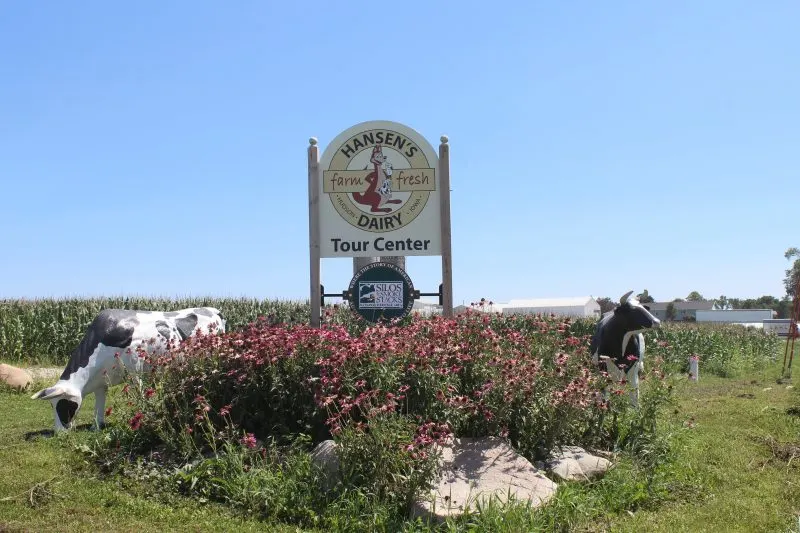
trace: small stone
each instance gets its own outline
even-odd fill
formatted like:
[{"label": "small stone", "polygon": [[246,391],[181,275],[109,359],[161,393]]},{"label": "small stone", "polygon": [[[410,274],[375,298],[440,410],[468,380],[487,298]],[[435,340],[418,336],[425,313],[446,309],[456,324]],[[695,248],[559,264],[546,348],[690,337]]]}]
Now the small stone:
[{"label": "small stone", "polygon": [[563,448],[558,452],[554,453],[551,458],[547,463],[549,467],[549,471],[559,478],[566,481],[583,480],[590,480],[603,475],[612,465],[611,460],[590,454],[580,447],[574,446],[568,446]]},{"label": "small stone", "polygon": [[336,449],[337,446],[334,440],[325,440],[317,445],[311,453],[312,462],[323,472],[324,477],[323,486],[326,491],[332,489],[338,480],[340,465]]}]

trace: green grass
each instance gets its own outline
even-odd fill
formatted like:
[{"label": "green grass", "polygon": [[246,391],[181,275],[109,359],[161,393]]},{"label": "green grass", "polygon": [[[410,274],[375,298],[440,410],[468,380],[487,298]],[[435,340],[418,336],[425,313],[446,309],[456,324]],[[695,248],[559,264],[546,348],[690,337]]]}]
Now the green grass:
[{"label": "green grass", "polygon": [[[780,362],[766,370],[748,374],[746,378],[728,379],[701,375],[699,383],[683,382],[678,393],[678,404],[672,415],[672,422],[692,422],[695,426],[682,432],[676,446],[677,461],[666,470],[672,480],[671,490],[645,505],[633,505],[642,486],[625,462],[603,480],[589,486],[564,483],[549,509],[532,517],[521,505],[510,510],[486,509],[485,514],[447,523],[445,531],[566,531],[731,532],[735,531],[776,532],[798,531],[797,517],[800,512],[800,456],[789,466],[774,443],[800,443],[800,416],[787,415],[787,410],[797,398],[797,393],[776,382],[780,372]],[[0,531],[297,531],[294,527],[272,525],[236,516],[221,506],[170,495],[143,484],[119,479],[98,479],[72,449],[90,436],[85,429],[55,438],[46,438],[30,433],[52,428],[51,410],[46,402],[29,400],[29,395],[0,390],[0,461],[5,467],[0,483]],[[90,424],[93,400],[90,396],[76,420],[79,425]]]},{"label": "green grass", "polygon": [[797,518],[800,514],[800,456],[790,465],[775,457],[767,439],[800,444],[800,417],[787,416],[786,411],[791,404],[793,394],[786,384],[776,384],[781,368],[777,366],[741,379],[703,378],[696,384],[688,383],[682,393],[676,418],[693,422],[695,426],[684,439],[678,458],[680,469],[687,473],[692,473],[701,485],[703,491],[696,500],[635,513],[633,517],[623,515],[598,521],[596,526],[614,531],[677,532],[681,531],[726,532],[740,531],[773,532],[798,531]]},{"label": "green grass", "polygon": [[[4,414],[0,419],[0,462],[3,472],[0,476],[0,531],[35,531],[39,532],[102,531],[158,532],[173,531],[265,531],[265,525],[256,521],[238,518],[219,506],[203,505],[188,499],[169,497],[153,492],[139,484],[98,479],[82,465],[74,447],[88,436],[84,429],[50,439],[36,433],[53,428],[51,409],[47,402],[30,400],[29,395],[0,390],[0,408]],[[79,426],[90,424],[94,400],[91,395],[82,408],[76,422]],[[295,531],[291,527],[276,528],[271,531]]]}]

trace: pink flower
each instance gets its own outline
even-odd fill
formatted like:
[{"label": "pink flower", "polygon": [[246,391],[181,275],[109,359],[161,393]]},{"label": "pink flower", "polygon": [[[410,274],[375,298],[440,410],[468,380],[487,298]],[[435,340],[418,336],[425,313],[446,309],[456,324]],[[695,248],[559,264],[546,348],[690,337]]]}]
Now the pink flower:
[{"label": "pink flower", "polygon": [[245,436],[240,439],[240,443],[245,446],[252,449],[256,448],[257,442],[255,436],[251,433],[246,433]]},{"label": "pink flower", "polygon": [[224,406],[219,410],[219,415],[222,416],[227,416],[230,412],[232,405],[228,404]]},{"label": "pink flower", "polygon": [[149,388],[145,390],[145,397],[149,399],[150,398],[155,395],[155,391],[153,388]]},{"label": "pink flower", "polygon": [[129,425],[131,429],[135,431],[139,429],[141,425],[141,422],[143,417],[143,413],[139,411],[129,420]]}]

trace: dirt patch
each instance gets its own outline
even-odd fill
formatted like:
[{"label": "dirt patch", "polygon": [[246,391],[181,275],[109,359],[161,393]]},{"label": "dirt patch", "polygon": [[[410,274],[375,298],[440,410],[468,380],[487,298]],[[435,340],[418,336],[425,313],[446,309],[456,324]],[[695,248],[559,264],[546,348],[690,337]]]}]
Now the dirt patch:
[{"label": "dirt patch", "polygon": [[58,380],[63,371],[63,368],[57,367],[45,367],[37,368],[31,367],[26,369],[34,380],[52,381],[54,382]]},{"label": "dirt patch", "polygon": [[788,442],[780,442],[771,436],[754,438],[755,440],[767,446],[771,453],[771,457],[759,462],[762,469],[770,463],[774,462],[785,463],[787,467],[793,465],[800,466],[800,441]]},{"label": "dirt patch", "polygon": [[743,394],[739,394],[735,397],[740,398],[751,399],[755,399],[755,395],[751,393],[741,393]]}]

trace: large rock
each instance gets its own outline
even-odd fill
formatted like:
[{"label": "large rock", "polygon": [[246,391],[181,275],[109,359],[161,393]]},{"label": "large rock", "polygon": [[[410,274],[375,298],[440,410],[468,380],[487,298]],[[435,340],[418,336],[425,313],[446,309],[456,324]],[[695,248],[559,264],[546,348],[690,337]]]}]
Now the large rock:
[{"label": "large rock", "polygon": [[412,516],[430,517],[441,520],[448,516],[462,513],[469,508],[474,509],[477,502],[486,503],[495,496],[500,503],[506,503],[509,493],[517,500],[529,500],[534,508],[543,505],[556,493],[557,485],[512,448],[506,440],[496,437],[474,439],[470,438],[453,439],[452,445],[442,447],[441,472],[439,479],[434,481],[434,490],[427,500],[417,502],[412,509]]},{"label": "large rock", "polygon": [[580,447],[574,446],[567,446],[558,451],[554,452],[546,464],[546,468],[554,475],[563,480],[568,481],[580,480],[583,481],[590,480],[603,475],[612,465],[611,460],[590,454]]},{"label": "large rock", "polygon": [[22,390],[26,389],[31,383],[32,379],[29,373],[22,369],[6,364],[0,364],[0,383],[4,383],[12,388]]}]

